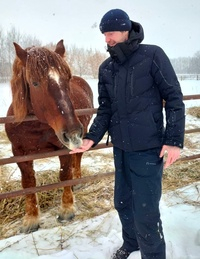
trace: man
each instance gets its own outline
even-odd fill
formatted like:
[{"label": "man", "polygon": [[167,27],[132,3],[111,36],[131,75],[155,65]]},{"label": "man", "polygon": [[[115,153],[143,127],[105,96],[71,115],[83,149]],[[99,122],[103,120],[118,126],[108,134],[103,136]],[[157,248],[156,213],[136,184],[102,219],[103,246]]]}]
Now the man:
[{"label": "man", "polygon": [[[164,166],[165,169],[180,157],[180,150],[183,146],[185,121],[185,111],[180,86],[169,59],[161,48],[153,45],[141,44],[144,37],[142,26],[138,23],[131,21],[127,13],[119,9],[114,9],[107,12],[103,17],[100,23],[100,30],[104,34],[110,57],[102,63],[99,69],[99,107],[95,118],[80,148],[69,153],[84,152],[99,142],[108,130],[113,146],[115,169],[115,181],[114,204],[121,221],[123,242],[122,247],[115,252],[113,259],[125,259],[134,251],[140,250],[142,259],[166,259],[165,244],[159,208],[159,203],[161,196],[161,191],[163,167],[163,157],[166,152],[167,156]],[[163,99],[165,103],[165,112],[166,122],[164,128],[163,117]]]}]

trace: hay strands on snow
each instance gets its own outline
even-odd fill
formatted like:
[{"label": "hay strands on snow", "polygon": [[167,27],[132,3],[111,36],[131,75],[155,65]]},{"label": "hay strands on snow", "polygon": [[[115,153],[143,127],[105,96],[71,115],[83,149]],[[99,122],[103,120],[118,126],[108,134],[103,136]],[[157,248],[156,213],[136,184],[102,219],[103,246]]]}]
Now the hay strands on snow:
[{"label": "hay strands on snow", "polygon": [[80,184],[98,180],[104,178],[109,177],[114,175],[114,172],[109,172],[105,173],[91,176],[88,176],[81,178],[69,180],[64,181],[47,185],[34,187],[28,188],[21,190],[0,194],[0,200],[8,198],[20,196],[38,192],[41,192],[50,190],[63,187],[66,186],[72,186]]}]

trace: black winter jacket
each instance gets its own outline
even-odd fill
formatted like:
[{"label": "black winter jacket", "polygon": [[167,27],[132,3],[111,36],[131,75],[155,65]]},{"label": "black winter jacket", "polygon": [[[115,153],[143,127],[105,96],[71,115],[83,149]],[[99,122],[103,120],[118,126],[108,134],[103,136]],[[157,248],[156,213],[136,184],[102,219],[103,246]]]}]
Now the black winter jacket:
[{"label": "black winter jacket", "polygon": [[[185,120],[185,110],[180,86],[169,59],[160,47],[152,45],[140,44],[143,39],[143,30],[141,25],[132,21],[132,30],[129,35],[129,39],[125,42],[119,43],[113,47],[108,47],[110,57],[102,63],[99,69],[99,82],[98,86],[99,94],[99,106],[96,117],[93,122],[88,133],[85,137],[91,139],[97,144],[108,130],[111,140],[114,146],[126,151],[134,151],[145,150],[157,147],[161,147],[163,144],[174,146],[183,147]],[[165,102],[165,113],[166,123],[164,123],[163,116],[163,99]]]}]

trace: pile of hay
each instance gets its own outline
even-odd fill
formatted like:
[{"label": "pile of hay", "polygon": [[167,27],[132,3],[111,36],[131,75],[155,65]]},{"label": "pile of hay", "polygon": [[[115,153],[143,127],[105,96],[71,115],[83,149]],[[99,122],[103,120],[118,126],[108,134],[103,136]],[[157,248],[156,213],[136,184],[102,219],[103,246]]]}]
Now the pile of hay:
[{"label": "pile of hay", "polygon": [[[74,220],[83,220],[97,216],[106,212],[113,208],[113,193],[114,185],[113,176],[93,182],[91,182],[73,187],[74,191],[76,211],[76,216]],[[3,199],[0,204],[0,239],[16,234],[17,234],[24,215],[24,196],[13,198]],[[38,193],[41,215],[43,219],[41,224],[42,228],[47,228],[58,225],[60,224],[55,221],[60,204],[62,193],[62,188],[52,190]],[[4,193],[22,189],[21,184],[21,180],[9,179],[6,177],[9,175],[6,166],[2,166],[0,174],[1,180],[0,193]],[[36,173],[37,182],[37,186],[41,186],[53,183],[59,182],[58,172],[51,170],[45,170],[39,173]],[[106,164],[105,156],[109,165],[104,168],[98,168],[99,173],[115,171],[113,170],[112,154],[102,154],[100,157],[100,151],[93,151],[93,155],[89,151],[87,156],[83,155],[87,158],[93,156],[95,152],[97,153],[97,158],[99,161],[101,156]],[[86,165],[82,165],[82,177],[93,175],[98,173],[98,171],[94,171]],[[98,166],[98,160],[97,162],[97,168]]]},{"label": "pile of hay", "polygon": [[187,114],[189,114],[197,118],[200,118],[200,107],[192,107],[187,109]]}]

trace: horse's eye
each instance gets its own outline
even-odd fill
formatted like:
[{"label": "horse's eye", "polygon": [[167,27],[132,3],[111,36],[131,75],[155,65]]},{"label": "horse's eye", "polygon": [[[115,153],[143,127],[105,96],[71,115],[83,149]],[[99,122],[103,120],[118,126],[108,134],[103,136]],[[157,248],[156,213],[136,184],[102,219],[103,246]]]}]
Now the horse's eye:
[{"label": "horse's eye", "polygon": [[33,84],[32,82],[33,86],[37,87],[38,85],[39,87],[39,83],[37,82],[33,82]]}]

